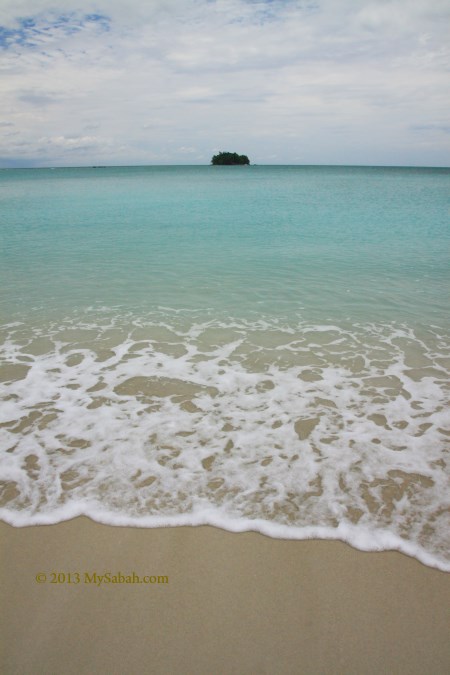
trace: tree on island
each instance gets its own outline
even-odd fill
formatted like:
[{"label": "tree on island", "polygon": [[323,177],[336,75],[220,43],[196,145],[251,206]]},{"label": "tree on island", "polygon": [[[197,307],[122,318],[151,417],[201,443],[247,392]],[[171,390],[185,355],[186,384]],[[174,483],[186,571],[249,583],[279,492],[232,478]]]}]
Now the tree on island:
[{"label": "tree on island", "polygon": [[219,152],[218,154],[213,156],[211,162],[212,165],[249,165],[250,163],[249,158],[245,155],[240,155],[236,153],[226,152]]}]

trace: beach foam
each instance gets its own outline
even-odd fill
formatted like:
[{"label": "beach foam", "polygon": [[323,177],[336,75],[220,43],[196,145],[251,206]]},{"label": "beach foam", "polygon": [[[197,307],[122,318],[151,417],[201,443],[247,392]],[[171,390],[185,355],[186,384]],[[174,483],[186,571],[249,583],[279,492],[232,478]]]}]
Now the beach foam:
[{"label": "beach foam", "polygon": [[448,346],[443,331],[436,326],[414,330],[403,324],[316,325],[263,317],[255,321],[164,310],[139,316],[107,310],[75,314],[61,321],[32,325],[18,322],[4,326],[1,357],[2,405],[0,411],[1,476],[0,517],[15,526],[57,522],[83,514],[103,523],[146,527],[209,524],[234,531],[257,530],[274,537],[342,539],[363,550],[398,549],[442,570],[450,570],[450,510],[446,450],[449,433],[449,417],[445,407],[448,396]]}]

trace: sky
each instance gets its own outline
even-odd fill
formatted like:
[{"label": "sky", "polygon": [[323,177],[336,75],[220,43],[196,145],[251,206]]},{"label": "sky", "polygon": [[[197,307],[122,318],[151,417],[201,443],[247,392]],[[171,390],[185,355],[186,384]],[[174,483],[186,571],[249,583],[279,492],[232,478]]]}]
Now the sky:
[{"label": "sky", "polygon": [[248,155],[253,164],[302,164],[450,166],[450,0],[0,0],[0,167],[115,165],[209,164],[213,153],[228,151]]}]

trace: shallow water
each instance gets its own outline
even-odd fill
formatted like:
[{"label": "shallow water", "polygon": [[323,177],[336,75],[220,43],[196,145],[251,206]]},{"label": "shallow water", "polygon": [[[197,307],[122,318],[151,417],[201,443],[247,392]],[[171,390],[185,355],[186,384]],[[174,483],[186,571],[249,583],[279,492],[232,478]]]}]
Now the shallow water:
[{"label": "shallow water", "polygon": [[103,522],[146,526],[209,523],[235,530],[258,529],[274,536],[341,538],[363,549],[397,548],[441,569],[450,569],[450,510],[448,498],[448,374],[450,362],[446,304],[449,170],[280,167],[157,167],[141,168],[0,171],[2,222],[2,288],[0,445],[2,449],[0,517],[16,525],[59,521],[83,513]]}]

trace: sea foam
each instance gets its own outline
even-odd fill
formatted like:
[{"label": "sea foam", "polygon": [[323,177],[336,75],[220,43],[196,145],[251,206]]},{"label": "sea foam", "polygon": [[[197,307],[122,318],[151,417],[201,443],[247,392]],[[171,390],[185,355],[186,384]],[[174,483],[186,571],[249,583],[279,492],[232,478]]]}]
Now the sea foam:
[{"label": "sea foam", "polygon": [[441,328],[413,329],[403,324],[316,325],[261,317],[257,320],[207,318],[166,309],[140,317],[103,310],[31,327],[17,322],[4,326],[1,353],[2,405],[0,409],[1,480],[0,518],[16,526],[59,522],[82,514],[108,524],[150,527],[210,524],[233,531],[256,530],[273,537],[341,539],[363,550],[397,549],[439,569],[450,571],[450,512],[446,448],[449,433],[447,357],[449,348]]}]

